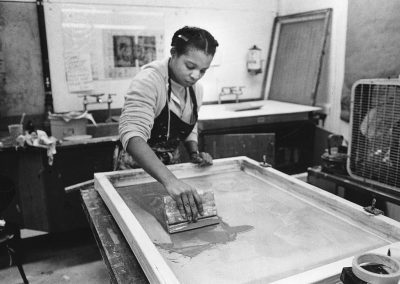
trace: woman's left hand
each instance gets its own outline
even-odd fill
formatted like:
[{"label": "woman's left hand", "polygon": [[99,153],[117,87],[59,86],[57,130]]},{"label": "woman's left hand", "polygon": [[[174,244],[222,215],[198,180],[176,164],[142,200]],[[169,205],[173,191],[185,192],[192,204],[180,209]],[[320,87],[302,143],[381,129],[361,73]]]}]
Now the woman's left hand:
[{"label": "woman's left hand", "polygon": [[212,156],[208,153],[204,152],[198,152],[200,153],[196,153],[192,154],[190,158],[192,163],[200,164],[199,165],[200,167],[209,166],[213,164],[213,160]]}]

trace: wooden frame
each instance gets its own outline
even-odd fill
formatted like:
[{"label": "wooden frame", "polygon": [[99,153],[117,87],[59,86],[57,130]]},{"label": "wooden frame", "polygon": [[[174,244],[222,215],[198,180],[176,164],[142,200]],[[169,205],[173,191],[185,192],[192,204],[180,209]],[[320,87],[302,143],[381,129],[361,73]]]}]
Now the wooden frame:
[{"label": "wooden frame", "polygon": [[[336,221],[332,223],[323,221],[327,228],[315,228],[316,231],[328,229],[336,223],[358,231],[366,237],[349,240],[350,251],[347,247],[340,248],[330,259],[325,259],[320,263],[302,267],[294,267],[288,272],[281,275],[274,275],[267,279],[263,273],[268,270],[257,267],[247,275],[251,278],[245,279],[235,279],[236,282],[244,282],[259,281],[281,283],[310,283],[337,276],[345,266],[350,266],[354,255],[360,253],[373,250],[384,254],[389,247],[400,247],[400,223],[384,216],[373,216],[364,211],[361,207],[271,168],[262,167],[257,162],[245,157],[238,157],[215,160],[213,166],[206,168],[200,168],[191,164],[179,164],[168,167],[180,179],[188,179],[197,178],[201,180],[216,176],[221,175],[232,172],[234,176],[247,175],[255,181],[258,185],[262,184],[266,187],[254,189],[257,194],[263,193],[270,194],[270,188],[287,198],[282,205],[292,199],[301,207],[311,208],[301,212],[317,212]],[[228,250],[228,254],[233,260],[231,264],[240,264],[238,273],[246,274],[241,266],[245,266],[254,261],[251,257],[251,250],[244,250],[243,254],[237,257],[234,251],[230,252],[230,246],[225,244],[217,248],[206,249],[202,255],[184,258],[177,253],[173,253],[174,260],[165,257],[165,252],[150,239],[149,232],[144,229],[148,225],[141,222],[124,200],[119,193],[119,189],[128,188],[129,192],[140,193],[134,188],[143,185],[156,184],[154,180],[141,169],[117,172],[101,173],[95,173],[95,186],[115,219],[151,283],[178,283],[190,280],[197,283],[204,281],[204,275],[210,274],[214,278],[213,271],[202,271],[202,265],[196,264],[196,273],[190,272],[190,279],[178,273],[175,265],[189,267],[198,257],[202,257],[202,263],[211,263],[215,267],[229,271],[236,272],[238,267],[226,267],[229,262],[225,257],[221,262],[216,262],[216,257],[208,259],[215,251]],[[270,224],[265,223],[266,228],[260,226],[249,233],[243,234],[238,242],[246,245],[255,239],[245,240],[250,234],[257,239],[261,237],[256,235],[258,229],[267,230]],[[231,217],[225,215],[225,208],[238,206],[235,204],[226,204],[216,195],[217,208],[222,210],[218,215],[225,220]],[[254,213],[242,212],[244,217],[247,213],[253,217],[266,212],[264,208],[254,203],[254,207],[242,207]],[[286,263],[290,256],[283,253],[280,257],[274,258],[268,254],[264,256],[273,267],[273,261]],[[243,204],[246,200],[246,194],[239,191],[236,197]],[[283,218],[290,222],[299,217],[289,215],[298,211],[293,211]],[[303,221],[313,230],[312,218]],[[339,234],[340,238],[347,233],[352,237],[353,232],[344,231]],[[303,245],[300,240],[293,239],[299,246]],[[316,236],[317,245],[311,242],[312,246],[318,247],[318,236]],[[229,189],[225,190],[229,194],[237,194]],[[331,238],[330,232],[326,231],[327,239]],[[276,234],[271,226],[271,235]],[[196,236],[199,231],[190,233]],[[227,283],[233,279],[225,279]],[[273,215],[275,211],[268,211]],[[264,265],[264,261],[259,264]]]},{"label": "wooden frame", "polygon": [[326,9],[302,13],[276,17],[274,23],[268,57],[266,63],[266,70],[262,85],[261,98],[314,106],[316,102],[316,98],[322,67],[329,27],[331,13],[332,9]]}]

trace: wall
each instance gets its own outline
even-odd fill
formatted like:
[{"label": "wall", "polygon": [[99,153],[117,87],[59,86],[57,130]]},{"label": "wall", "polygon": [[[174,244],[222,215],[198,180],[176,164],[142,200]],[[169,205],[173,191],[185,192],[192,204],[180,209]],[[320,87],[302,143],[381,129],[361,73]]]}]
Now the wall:
[{"label": "wall", "polygon": [[0,117],[19,116],[24,112],[28,115],[42,114],[44,111],[44,92],[41,56],[36,3],[31,1],[23,3],[24,2],[0,2]]},{"label": "wall", "polygon": [[340,120],[340,100],[343,82],[346,34],[347,12],[348,1],[322,0],[318,1],[310,0],[301,1],[291,0],[279,0],[278,5],[278,11],[279,15],[284,15],[322,9],[333,8],[332,16],[331,29],[329,41],[329,51],[324,63],[321,81],[321,86],[317,101],[319,105],[323,106],[328,115],[325,124],[325,129],[331,132],[342,134],[347,140],[349,129],[347,123]]},{"label": "wall", "polygon": [[[335,1],[331,0],[315,1],[309,0],[300,2],[293,0],[279,0],[278,14],[285,14],[304,11],[311,9],[318,9],[332,7],[333,13],[329,60],[326,81],[326,91],[328,95],[328,102],[330,109],[325,129],[331,132],[342,134],[348,142],[350,134],[350,125],[341,119],[341,96],[348,96],[352,85],[356,80],[364,78],[384,78],[390,76],[398,76],[400,72],[400,51],[398,47],[400,22],[398,16],[400,9],[400,3],[395,0],[388,1],[368,0]],[[400,206],[390,202],[386,202],[387,216],[400,221]]]},{"label": "wall", "polygon": [[[349,0],[348,17],[348,27],[346,47],[345,74],[345,78],[343,88],[343,98],[348,98],[351,92],[351,87],[353,83],[359,79],[377,78],[398,77],[400,73],[400,62],[399,33],[400,23],[399,19],[400,5],[399,1],[393,0],[380,1],[376,0]],[[400,221],[400,206],[387,201],[387,215],[392,218]],[[342,111],[343,119],[347,118],[346,111]]]},{"label": "wall", "polygon": [[[277,1],[269,1],[255,0],[243,2],[226,0],[215,3],[211,1],[180,1],[176,0],[164,1],[147,1],[135,0],[125,1],[121,0],[113,2],[113,5],[107,5],[109,1],[97,0],[95,5],[87,6],[93,9],[111,9],[115,11],[131,11],[135,13],[140,12],[146,14],[159,13],[159,22],[147,23],[148,28],[162,29],[164,33],[164,56],[169,56],[170,40],[174,31],[185,25],[191,25],[200,26],[212,32],[220,44],[213,65],[202,80],[205,92],[205,101],[217,101],[222,86],[245,86],[243,98],[260,98],[263,73],[256,76],[250,76],[246,69],[246,58],[248,49],[255,44],[263,50],[263,55],[265,59],[268,50],[273,21],[277,8]],[[82,109],[82,99],[75,94],[68,91],[65,75],[62,22],[62,8],[81,8],[86,1],[82,0],[73,4],[63,1],[45,1],[46,25],[49,49],[51,77],[55,111],[59,112]],[[123,96],[129,85],[129,79],[121,79],[117,80],[100,80],[95,83],[95,89],[107,93],[118,93],[114,101],[112,107],[117,108],[123,106]],[[82,18],[82,22],[89,20]]]},{"label": "wall", "polygon": [[400,2],[395,0],[380,1],[376,0],[354,0],[349,1],[348,16],[348,26],[346,46],[345,75],[343,90],[343,106],[341,119],[349,122],[350,98],[352,85],[359,79],[398,77],[400,73],[400,50],[399,46],[400,36],[399,32],[400,26],[400,22],[398,18],[400,11]]}]

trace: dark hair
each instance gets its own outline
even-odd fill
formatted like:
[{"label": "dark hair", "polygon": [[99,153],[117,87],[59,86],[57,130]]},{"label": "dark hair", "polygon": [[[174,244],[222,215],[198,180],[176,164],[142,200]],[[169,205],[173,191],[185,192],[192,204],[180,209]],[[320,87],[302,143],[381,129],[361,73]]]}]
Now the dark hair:
[{"label": "dark hair", "polygon": [[214,56],[218,43],[216,39],[207,31],[203,29],[197,27],[193,27],[185,26],[175,32],[172,38],[171,46],[175,47],[178,56],[184,54],[191,48],[203,51],[207,54]]}]

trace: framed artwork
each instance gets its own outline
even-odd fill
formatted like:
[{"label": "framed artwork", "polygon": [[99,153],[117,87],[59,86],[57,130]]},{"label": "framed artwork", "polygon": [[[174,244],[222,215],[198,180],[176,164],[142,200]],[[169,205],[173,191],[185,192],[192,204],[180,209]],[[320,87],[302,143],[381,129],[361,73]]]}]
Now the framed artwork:
[{"label": "framed artwork", "polygon": [[137,45],[136,43],[135,50],[135,54],[138,61],[138,63],[139,67],[140,67],[156,59],[156,37],[154,36],[138,36]]},{"label": "framed artwork", "polygon": [[139,70],[142,66],[155,60],[163,57],[163,36],[161,32],[140,31],[122,30],[103,30],[104,62],[104,78],[120,78],[133,77]]},{"label": "framed artwork", "polygon": [[113,38],[113,49],[114,63],[114,67],[118,68],[121,67],[135,67],[135,54],[134,50],[135,44],[135,37],[133,36],[121,35],[114,35]]}]

